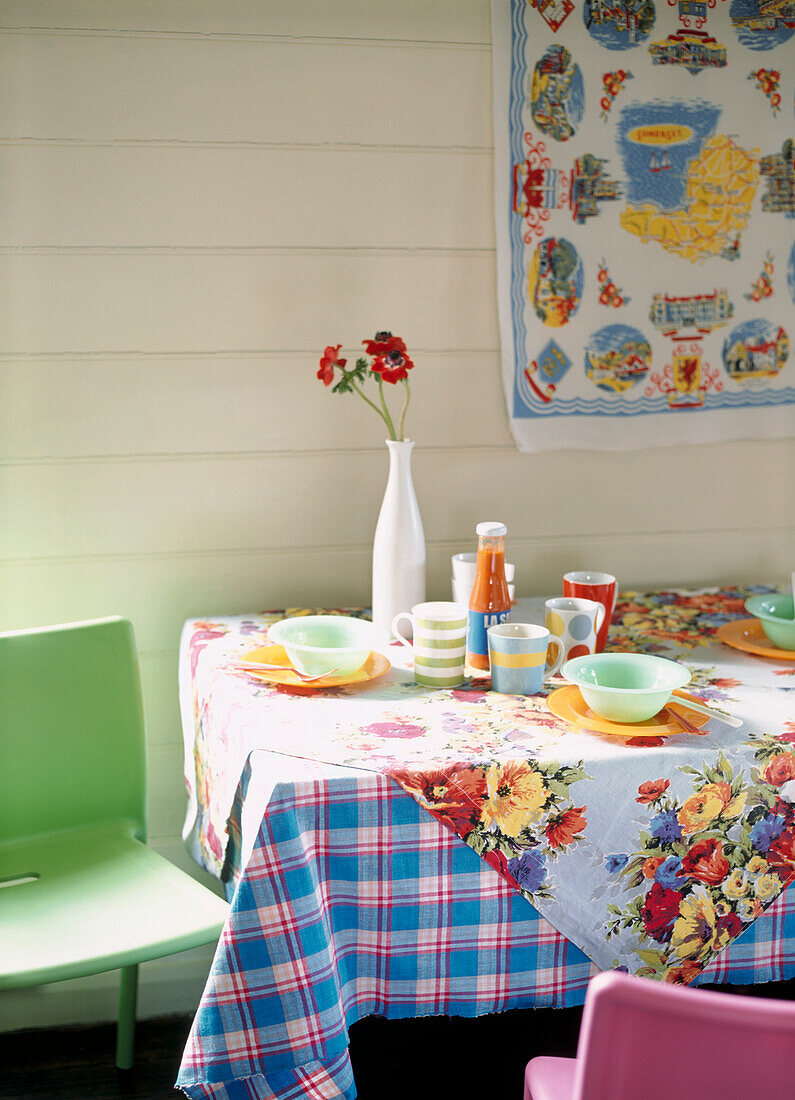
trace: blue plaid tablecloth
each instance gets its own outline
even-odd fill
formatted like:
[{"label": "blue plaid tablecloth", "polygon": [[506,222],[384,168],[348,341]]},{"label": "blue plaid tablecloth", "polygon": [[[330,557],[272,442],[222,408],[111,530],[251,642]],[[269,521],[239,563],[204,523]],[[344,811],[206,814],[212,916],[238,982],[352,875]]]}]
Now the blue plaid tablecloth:
[{"label": "blue plaid tablecloth", "polygon": [[[271,727],[267,689],[236,712],[243,735],[237,742],[223,720],[229,709],[197,702],[192,690],[201,652],[184,646],[181,676],[186,747],[203,738],[201,765],[186,753],[186,776],[194,789],[189,824],[201,822],[200,862],[225,878],[231,909],[183,1056],[177,1086],[191,1098],[281,1100],[357,1096],[348,1051],[348,1029],[353,1022],[373,1013],[393,1018],[444,1014],[470,1016],[528,1007],[563,1007],[581,1004],[596,966],[484,860],[385,773],[310,757],[306,749],[286,747],[286,732],[301,733],[302,702],[282,700],[281,725]],[[751,984],[795,977],[795,888],[790,887],[703,969],[694,982]],[[229,639],[215,623],[191,624],[189,637],[223,649]],[[206,811],[223,782],[228,816],[224,826]],[[233,627],[248,639],[249,620],[238,616]],[[748,675],[771,676],[763,664],[750,663]],[[220,667],[215,656],[207,662],[209,683]],[[792,678],[787,668],[776,684],[787,690]]]},{"label": "blue plaid tablecloth", "polygon": [[[220,1100],[356,1097],[346,1036],[351,1023],[375,1012],[392,1019],[439,1014],[473,1016],[515,1008],[581,1005],[594,965],[456,836],[427,814],[386,776],[304,763],[305,778],[277,784],[268,800],[250,857],[230,892],[232,907],[182,1061],[178,1084],[190,1097]],[[795,890],[790,888],[704,971],[697,982],[749,983],[782,980],[795,976]],[[258,772],[267,770],[267,753],[254,753],[247,764],[231,820],[233,843],[239,845],[241,809],[250,793],[255,804]]]}]

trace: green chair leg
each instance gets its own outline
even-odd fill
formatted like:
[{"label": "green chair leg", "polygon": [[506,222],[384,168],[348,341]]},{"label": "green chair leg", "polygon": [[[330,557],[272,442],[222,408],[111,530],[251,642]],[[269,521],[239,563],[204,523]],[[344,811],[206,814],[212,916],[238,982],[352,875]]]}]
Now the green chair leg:
[{"label": "green chair leg", "polygon": [[134,1057],[135,1024],[137,989],[138,965],[133,965],[120,970],[119,1007],[117,1033],[116,1064],[118,1068],[124,1070],[132,1068]]}]

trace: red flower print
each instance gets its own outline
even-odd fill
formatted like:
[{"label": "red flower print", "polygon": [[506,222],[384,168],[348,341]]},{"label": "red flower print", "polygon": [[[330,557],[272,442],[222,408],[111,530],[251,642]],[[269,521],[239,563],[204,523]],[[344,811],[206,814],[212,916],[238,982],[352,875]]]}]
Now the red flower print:
[{"label": "red flower print", "polygon": [[664,980],[666,983],[686,985],[690,983],[702,970],[702,964],[691,959],[684,959],[681,966],[669,968],[665,973]]},{"label": "red flower print", "polygon": [[765,856],[770,866],[779,869],[779,875],[787,881],[789,876],[795,874],[795,830],[787,829],[772,842]]},{"label": "red flower print", "polygon": [[450,693],[451,698],[459,702],[477,703],[481,703],[485,701],[487,697],[486,692],[482,690],[452,689]]},{"label": "red flower print", "polygon": [[332,383],[334,376],[334,367],[337,366],[341,369],[346,365],[347,359],[338,357],[341,344],[334,346],[327,346],[321,359],[317,377],[324,382],[324,385],[328,386]]},{"label": "red flower print", "polygon": [[764,781],[778,787],[782,785],[789,780],[795,778],[795,755],[791,753],[781,753],[771,758],[764,771]]},{"label": "red flower print", "polygon": [[651,857],[645,860],[641,868],[642,876],[648,879],[653,879],[660,865],[665,862],[666,857],[661,856],[657,857]]},{"label": "red flower print", "polygon": [[548,842],[551,848],[562,848],[572,843],[576,835],[584,830],[587,823],[583,813],[585,806],[580,807],[571,807],[558,817],[550,821],[545,831]]},{"label": "red flower print", "polygon": [[736,913],[731,912],[719,917],[717,924],[717,930],[721,933],[726,933],[729,939],[736,938],[745,927]]},{"label": "red flower print", "polygon": [[724,880],[729,873],[730,867],[728,860],[723,853],[722,842],[710,838],[698,842],[693,845],[683,858],[681,873],[707,885],[716,885]]},{"label": "red flower print", "polygon": [[373,723],[363,728],[364,733],[386,738],[410,739],[422,736],[426,731],[425,727],[419,725],[398,721],[393,722],[387,722]]},{"label": "red flower print", "polygon": [[679,907],[682,897],[680,892],[665,888],[655,882],[646,896],[641,911],[641,917],[646,935],[658,942],[666,942],[670,939],[673,925],[679,914]]},{"label": "red flower print", "polygon": [[654,781],[648,781],[641,784],[638,789],[638,796],[636,799],[637,803],[646,804],[651,803],[660,797],[668,789],[670,782],[666,779],[661,779]]},{"label": "red flower print", "polygon": [[465,839],[480,819],[480,812],[486,793],[485,772],[480,768],[471,769],[467,768],[446,770],[435,768],[419,773],[412,770],[390,770],[389,774],[423,807]]}]

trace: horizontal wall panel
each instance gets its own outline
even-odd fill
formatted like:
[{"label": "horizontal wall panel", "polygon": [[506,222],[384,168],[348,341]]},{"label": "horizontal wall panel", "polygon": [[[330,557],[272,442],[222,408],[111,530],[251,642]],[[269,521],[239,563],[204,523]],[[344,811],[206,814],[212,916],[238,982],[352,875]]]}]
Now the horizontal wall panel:
[{"label": "horizontal wall panel", "polygon": [[191,352],[196,351],[322,348],[330,342],[354,342],[385,326],[398,333],[414,348],[492,350],[498,345],[494,253],[444,253],[306,250],[266,253],[174,252],[9,254],[0,261],[0,354],[118,351]]},{"label": "horizontal wall panel", "polygon": [[[157,455],[204,452],[228,453],[348,448],[353,451],[376,448],[385,436],[383,421],[355,394],[335,395],[316,378],[322,344],[312,351],[256,354],[235,358],[228,355],[70,359],[59,358],[0,360],[0,459],[71,458],[92,455]],[[413,438],[455,446],[511,445],[497,352],[430,352],[409,348],[415,359],[405,430]],[[404,399],[404,387],[385,387],[390,407],[397,418]],[[362,348],[353,344],[342,352],[351,362]],[[330,336],[336,342],[349,338],[340,324]],[[444,409],[444,430],[440,423],[440,409]]]},{"label": "horizontal wall panel", "polygon": [[[353,545],[332,550],[293,550],[276,553],[236,553],[72,561],[43,561],[0,565],[0,629],[15,629],[114,614],[125,615],[133,621],[141,652],[177,646],[185,619],[290,606],[348,606],[369,604],[371,587],[371,547]],[[677,584],[697,586],[767,582],[788,586],[795,526],[780,529],[687,531],[682,530],[631,535],[546,536],[509,541],[509,552],[517,567],[518,592],[523,595],[559,595],[563,572],[574,569],[601,569],[613,572],[625,588]],[[450,554],[472,546],[472,538],[463,533],[454,542],[428,546],[427,595],[429,599],[450,599]]]},{"label": "horizontal wall panel", "polygon": [[[347,451],[190,459],[84,462],[6,466],[3,471],[4,521],[0,532],[0,558],[13,559],[303,548],[371,543],[386,482],[388,459],[384,448],[364,454]],[[728,465],[758,469],[761,455],[769,462],[792,460],[793,444],[784,441],[760,445],[743,443],[679,449],[673,458],[668,451],[650,450],[633,454],[602,452],[579,461],[575,453],[564,461],[559,454],[519,455],[509,447],[474,451],[417,447],[413,456],[413,473],[427,540],[447,541],[469,532],[484,514],[499,515],[514,538],[664,531],[718,529],[733,515],[732,528],[763,526],[785,527],[795,522],[795,496],[781,496],[777,482],[761,480],[745,500],[729,482],[719,489],[721,471]],[[621,517],[605,505],[599,487],[619,484],[630,461],[636,484],[650,487],[622,501]]]},{"label": "horizontal wall panel", "polygon": [[355,149],[325,151],[319,175],[317,150],[281,148],[204,148],[200,147],[0,145],[0,177],[3,181],[3,201],[0,213],[0,246],[121,246],[288,247],[493,248],[492,159],[488,153],[414,152]]},{"label": "horizontal wall panel", "polygon": [[[328,144],[339,143],[490,147],[492,127],[490,81],[490,50],[430,45],[411,51],[400,44],[334,44],[332,65],[327,44],[289,40],[162,37],[0,34],[0,136],[7,138],[57,138],[63,140],[263,142]],[[318,183],[322,187],[322,159],[318,165]]]},{"label": "horizontal wall panel", "polygon": [[298,36],[371,39],[386,38],[420,42],[437,41],[484,43],[490,42],[489,0],[377,0],[322,0],[235,0],[234,4],[219,0],[141,0],[112,3],[101,0],[25,0],[24,4],[6,1],[0,5],[0,27],[95,29],[112,31],[234,35]]},{"label": "horizontal wall panel", "polygon": [[178,640],[166,639],[173,648],[157,652],[139,653],[139,662],[147,742],[151,749],[162,746],[182,745],[181,722],[178,697]]},{"label": "horizontal wall panel", "polygon": [[164,838],[181,835],[187,805],[187,799],[183,773],[184,755],[182,743],[175,743],[170,745],[150,746],[148,757],[148,827],[150,836]]}]

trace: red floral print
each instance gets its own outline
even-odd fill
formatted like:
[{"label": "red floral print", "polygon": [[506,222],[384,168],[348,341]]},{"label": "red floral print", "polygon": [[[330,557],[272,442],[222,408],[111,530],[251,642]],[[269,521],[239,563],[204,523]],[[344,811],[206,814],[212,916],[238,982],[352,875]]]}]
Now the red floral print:
[{"label": "red floral print", "polygon": [[665,857],[661,856],[651,857],[645,860],[641,868],[642,877],[653,880],[657,871],[661,864],[665,862]]},{"label": "red floral print", "polygon": [[783,870],[783,876],[788,882],[788,877],[795,874],[795,830],[786,830],[772,842],[766,854],[767,861],[772,867]]},{"label": "red floral print", "polygon": [[637,803],[646,804],[651,803],[661,796],[666,791],[670,785],[669,780],[661,778],[655,781],[648,781],[641,784],[638,789],[638,796],[636,799]]},{"label": "red floral print", "polygon": [[779,787],[789,780],[795,778],[795,756],[791,753],[782,753],[772,757],[765,768],[764,775],[765,782]]},{"label": "red floral print", "polygon": [[641,919],[647,935],[658,942],[667,942],[670,938],[673,925],[679,914],[679,910],[682,894],[677,891],[665,888],[655,881],[646,897],[641,909]]},{"label": "red floral print", "polygon": [[545,830],[546,837],[551,848],[562,848],[572,843],[576,835],[585,829],[587,823],[583,813],[585,806],[578,807],[572,806],[558,817],[550,820]]},{"label": "red floral print", "polygon": [[691,878],[706,885],[716,885],[724,880],[730,872],[730,864],[723,852],[722,842],[714,839],[710,838],[695,842],[682,859],[682,873],[687,875]]}]

